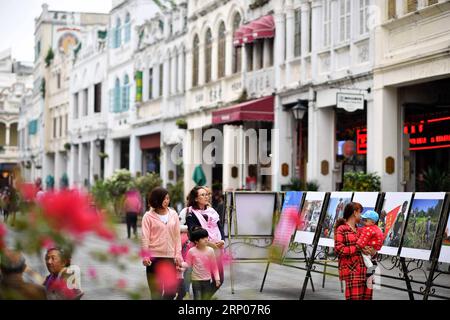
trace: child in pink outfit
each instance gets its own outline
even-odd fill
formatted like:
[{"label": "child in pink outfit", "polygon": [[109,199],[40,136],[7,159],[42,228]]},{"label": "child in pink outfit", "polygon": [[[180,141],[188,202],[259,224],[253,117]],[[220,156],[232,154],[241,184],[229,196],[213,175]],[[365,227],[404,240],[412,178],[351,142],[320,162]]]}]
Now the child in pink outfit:
[{"label": "child in pink outfit", "polygon": [[[183,267],[191,267],[193,268],[191,277],[194,300],[208,300],[211,298],[213,290],[212,286],[220,287],[219,272],[214,251],[211,247],[207,246],[208,240],[208,231],[202,228],[197,228],[192,231],[191,237],[191,241],[195,243],[195,246],[190,249],[187,254],[185,263],[183,263]],[[215,283],[212,282],[212,274],[214,275]]]},{"label": "child in pink outfit", "polygon": [[[383,233],[377,224],[379,218],[378,213],[372,210],[368,210],[360,216],[365,226],[358,230],[358,240],[356,244],[360,249],[362,249],[368,246],[373,247],[377,252],[381,249],[383,242]],[[372,275],[377,264],[376,261],[372,260],[372,257],[368,255],[362,254],[365,266],[367,267],[367,274]]]}]

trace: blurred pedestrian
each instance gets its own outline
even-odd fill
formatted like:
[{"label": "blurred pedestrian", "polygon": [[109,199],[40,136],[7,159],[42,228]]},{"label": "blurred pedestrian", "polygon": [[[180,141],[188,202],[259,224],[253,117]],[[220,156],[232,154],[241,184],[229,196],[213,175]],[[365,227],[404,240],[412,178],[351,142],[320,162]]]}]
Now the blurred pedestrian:
[{"label": "blurred pedestrian", "polygon": [[47,292],[47,296],[49,300],[79,300],[84,294],[79,287],[79,276],[71,266],[71,254],[61,248],[54,247],[47,250],[45,257],[46,266],[50,274],[45,278],[44,285]]},{"label": "blurred pedestrian", "polygon": [[0,269],[1,274],[0,289],[0,300],[47,300],[45,288],[41,285],[38,285],[33,283],[25,282],[23,278],[23,274],[27,267],[25,259],[21,253],[8,250],[4,250],[1,256]]},{"label": "blurred pedestrian", "polygon": [[[182,267],[182,262],[180,232],[180,224],[178,215],[173,209],[169,208],[170,200],[169,194],[167,190],[161,187],[157,187],[152,190],[149,198],[150,210],[144,214],[142,221],[142,248],[144,252],[149,252],[150,256],[143,257],[143,265],[146,266],[147,281],[151,294],[152,300],[173,300],[176,294],[178,284],[176,267]],[[162,274],[166,275],[163,278]]]},{"label": "blurred pedestrian", "polygon": [[125,194],[124,210],[126,215],[127,235],[128,239],[130,239],[131,233],[131,228],[133,229],[133,233],[136,239],[137,237],[137,223],[138,217],[141,212],[142,208],[142,204],[141,197],[139,193],[136,189],[132,189]]}]

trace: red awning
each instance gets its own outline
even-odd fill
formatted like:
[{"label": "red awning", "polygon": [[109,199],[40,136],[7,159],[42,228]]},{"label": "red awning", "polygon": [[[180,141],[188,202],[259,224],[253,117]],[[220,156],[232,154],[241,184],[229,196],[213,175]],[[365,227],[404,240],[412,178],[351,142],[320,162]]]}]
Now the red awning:
[{"label": "red awning", "polygon": [[252,43],[255,39],[272,38],[275,36],[275,25],[274,20],[272,15],[267,15],[253,21],[247,24],[241,26],[234,34],[233,44],[236,46],[240,46],[244,43]]},{"label": "red awning", "polygon": [[253,22],[252,21],[253,37],[254,39],[269,38],[273,38],[275,34],[275,25],[274,20],[272,15],[269,15],[262,17]]},{"label": "red awning", "polygon": [[241,121],[259,121],[274,122],[274,96],[267,96],[267,97],[245,102],[234,106],[222,109],[217,110],[212,113],[212,124],[220,124],[236,122]]},{"label": "red awning", "polygon": [[243,38],[244,34],[241,30],[240,27],[239,29],[235,31],[234,36],[233,42],[234,46],[241,46],[243,43]]},{"label": "red awning", "polygon": [[160,147],[160,133],[155,133],[157,134],[154,134],[143,136],[140,137],[140,147],[142,150],[151,149],[159,149]]},{"label": "red awning", "polygon": [[250,24],[244,25],[240,28],[243,34],[243,42],[245,43],[249,43],[253,42],[253,29],[251,23]]}]

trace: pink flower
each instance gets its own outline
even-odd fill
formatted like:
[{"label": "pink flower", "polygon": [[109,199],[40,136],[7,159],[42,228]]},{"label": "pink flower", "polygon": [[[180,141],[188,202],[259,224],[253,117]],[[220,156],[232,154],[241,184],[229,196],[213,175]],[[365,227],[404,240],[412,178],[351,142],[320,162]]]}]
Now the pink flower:
[{"label": "pink flower", "polygon": [[151,258],[152,256],[151,251],[147,249],[144,249],[142,248],[139,253],[139,256],[142,258]]},{"label": "pink flower", "polygon": [[121,245],[111,244],[108,251],[110,254],[116,256],[125,255],[129,253],[129,247],[126,245]]},{"label": "pink flower", "polygon": [[4,242],[4,238],[6,235],[7,231],[6,226],[2,223],[0,223],[0,252],[5,246]]},{"label": "pink flower", "polygon": [[28,202],[36,200],[35,199],[36,195],[38,191],[38,188],[34,185],[36,184],[28,183],[22,183],[18,185],[18,189],[24,200]]},{"label": "pink flower", "polygon": [[49,237],[44,237],[42,238],[41,239],[41,247],[47,250],[56,246],[54,240]]},{"label": "pink flower", "polygon": [[97,277],[97,270],[93,267],[89,267],[87,271],[88,273],[89,278],[92,279],[96,279]]},{"label": "pink flower", "polygon": [[166,292],[172,293],[176,292],[178,284],[177,271],[173,264],[163,261],[158,264],[155,269],[157,285]]},{"label": "pink flower", "polygon": [[120,289],[125,289],[127,287],[127,283],[125,279],[119,279],[117,283],[116,282],[116,287]]},{"label": "pink flower", "polygon": [[77,190],[63,190],[61,191],[45,193],[40,200],[40,204],[43,210],[43,214],[52,228],[57,231],[66,231],[79,238],[86,233],[91,232],[99,233],[103,236],[107,235],[105,223],[105,219],[104,214],[91,205],[91,198],[86,194]]}]

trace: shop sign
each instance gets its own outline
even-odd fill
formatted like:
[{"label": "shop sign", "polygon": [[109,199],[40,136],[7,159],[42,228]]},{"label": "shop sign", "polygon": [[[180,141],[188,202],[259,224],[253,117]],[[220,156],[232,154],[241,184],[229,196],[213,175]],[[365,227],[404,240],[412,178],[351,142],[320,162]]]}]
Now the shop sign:
[{"label": "shop sign", "polygon": [[336,102],[337,108],[341,108],[347,111],[348,112],[353,112],[357,110],[364,110],[364,95],[362,94],[346,93],[338,92],[337,95],[337,100]]},{"label": "shop sign", "polygon": [[[409,137],[410,150],[412,151],[432,149],[446,148],[450,148],[450,131],[449,129],[450,117],[445,118],[435,119],[430,119],[422,122],[417,126],[417,130],[414,125],[410,127],[404,129],[404,132],[410,132]],[[422,128],[419,127],[422,124]]]},{"label": "shop sign", "polygon": [[357,129],[357,154],[367,154],[367,129],[363,128],[365,129]]}]

